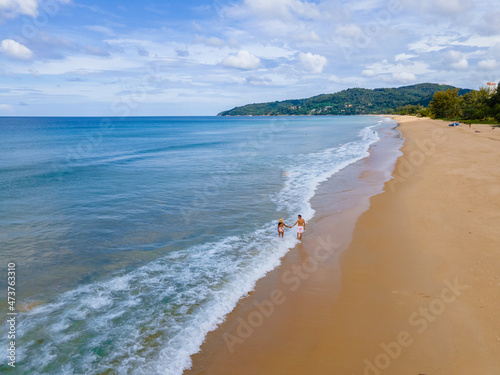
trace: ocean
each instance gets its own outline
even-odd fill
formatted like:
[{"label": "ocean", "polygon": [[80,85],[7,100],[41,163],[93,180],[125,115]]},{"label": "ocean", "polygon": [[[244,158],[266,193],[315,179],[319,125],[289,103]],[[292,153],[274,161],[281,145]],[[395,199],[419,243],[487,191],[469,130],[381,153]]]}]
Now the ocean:
[{"label": "ocean", "polygon": [[[396,126],[391,119],[372,116],[320,117],[159,117],[115,118],[0,118],[0,288],[0,316],[7,317],[7,267],[14,262],[16,271],[16,368],[8,367],[6,356],[0,362],[1,373],[60,374],[159,374],[180,375],[191,363],[190,356],[198,351],[205,338],[266,273],[278,266],[282,257],[297,243],[294,230],[286,230],[284,239],[278,238],[276,230],[278,219],[282,218],[291,226],[299,213],[308,221],[316,213],[309,203],[321,183],[335,178],[336,173],[368,156],[368,149],[379,140],[378,130]],[[8,321],[1,321],[0,347],[8,348]]]}]

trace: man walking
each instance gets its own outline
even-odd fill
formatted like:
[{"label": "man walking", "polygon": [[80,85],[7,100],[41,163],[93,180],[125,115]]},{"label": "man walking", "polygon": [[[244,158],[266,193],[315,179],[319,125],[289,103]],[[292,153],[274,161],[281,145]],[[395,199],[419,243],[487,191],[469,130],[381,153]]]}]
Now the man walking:
[{"label": "man walking", "polygon": [[305,224],[306,224],[304,219],[302,219],[301,215],[298,215],[298,219],[296,222],[292,227],[296,225],[296,224],[298,225],[297,230],[297,238],[298,240],[302,240],[302,235],[305,228]]}]

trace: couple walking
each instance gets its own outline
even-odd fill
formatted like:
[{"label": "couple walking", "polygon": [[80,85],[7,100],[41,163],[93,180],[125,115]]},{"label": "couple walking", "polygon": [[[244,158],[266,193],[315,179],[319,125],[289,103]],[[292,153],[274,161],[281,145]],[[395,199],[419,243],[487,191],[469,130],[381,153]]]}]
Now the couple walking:
[{"label": "couple walking", "polygon": [[306,220],[302,219],[301,215],[298,215],[298,219],[295,224],[291,225],[293,226],[288,226],[285,224],[283,219],[280,219],[278,225],[278,231],[279,237],[283,237],[284,233],[284,227],[291,228],[297,225],[297,239],[301,240],[302,239],[302,235],[305,228],[305,221]]}]

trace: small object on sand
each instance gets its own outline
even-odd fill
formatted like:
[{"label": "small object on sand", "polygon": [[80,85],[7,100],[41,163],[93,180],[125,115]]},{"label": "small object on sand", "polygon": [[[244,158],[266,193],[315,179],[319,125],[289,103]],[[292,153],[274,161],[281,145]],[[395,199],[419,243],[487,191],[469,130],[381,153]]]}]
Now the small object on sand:
[{"label": "small object on sand", "polygon": [[475,133],[480,133],[480,131],[479,130],[475,130],[474,134]]}]

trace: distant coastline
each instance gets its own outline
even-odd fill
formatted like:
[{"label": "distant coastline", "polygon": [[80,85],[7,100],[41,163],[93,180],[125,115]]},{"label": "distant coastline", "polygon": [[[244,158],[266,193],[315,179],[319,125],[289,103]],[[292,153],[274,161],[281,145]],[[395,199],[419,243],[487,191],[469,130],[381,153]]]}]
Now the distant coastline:
[{"label": "distant coastline", "polygon": [[[452,86],[430,83],[424,83],[396,88],[384,88],[374,89],[352,88],[331,94],[323,94],[309,98],[249,104],[218,113],[218,116],[291,116],[357,115],[392,114],[399,107],[410,105],[421,105],[426,106],[432,101],[435,92],[458,88]],[[465,89],[458,89],[461,96],[471,90]]]}]

